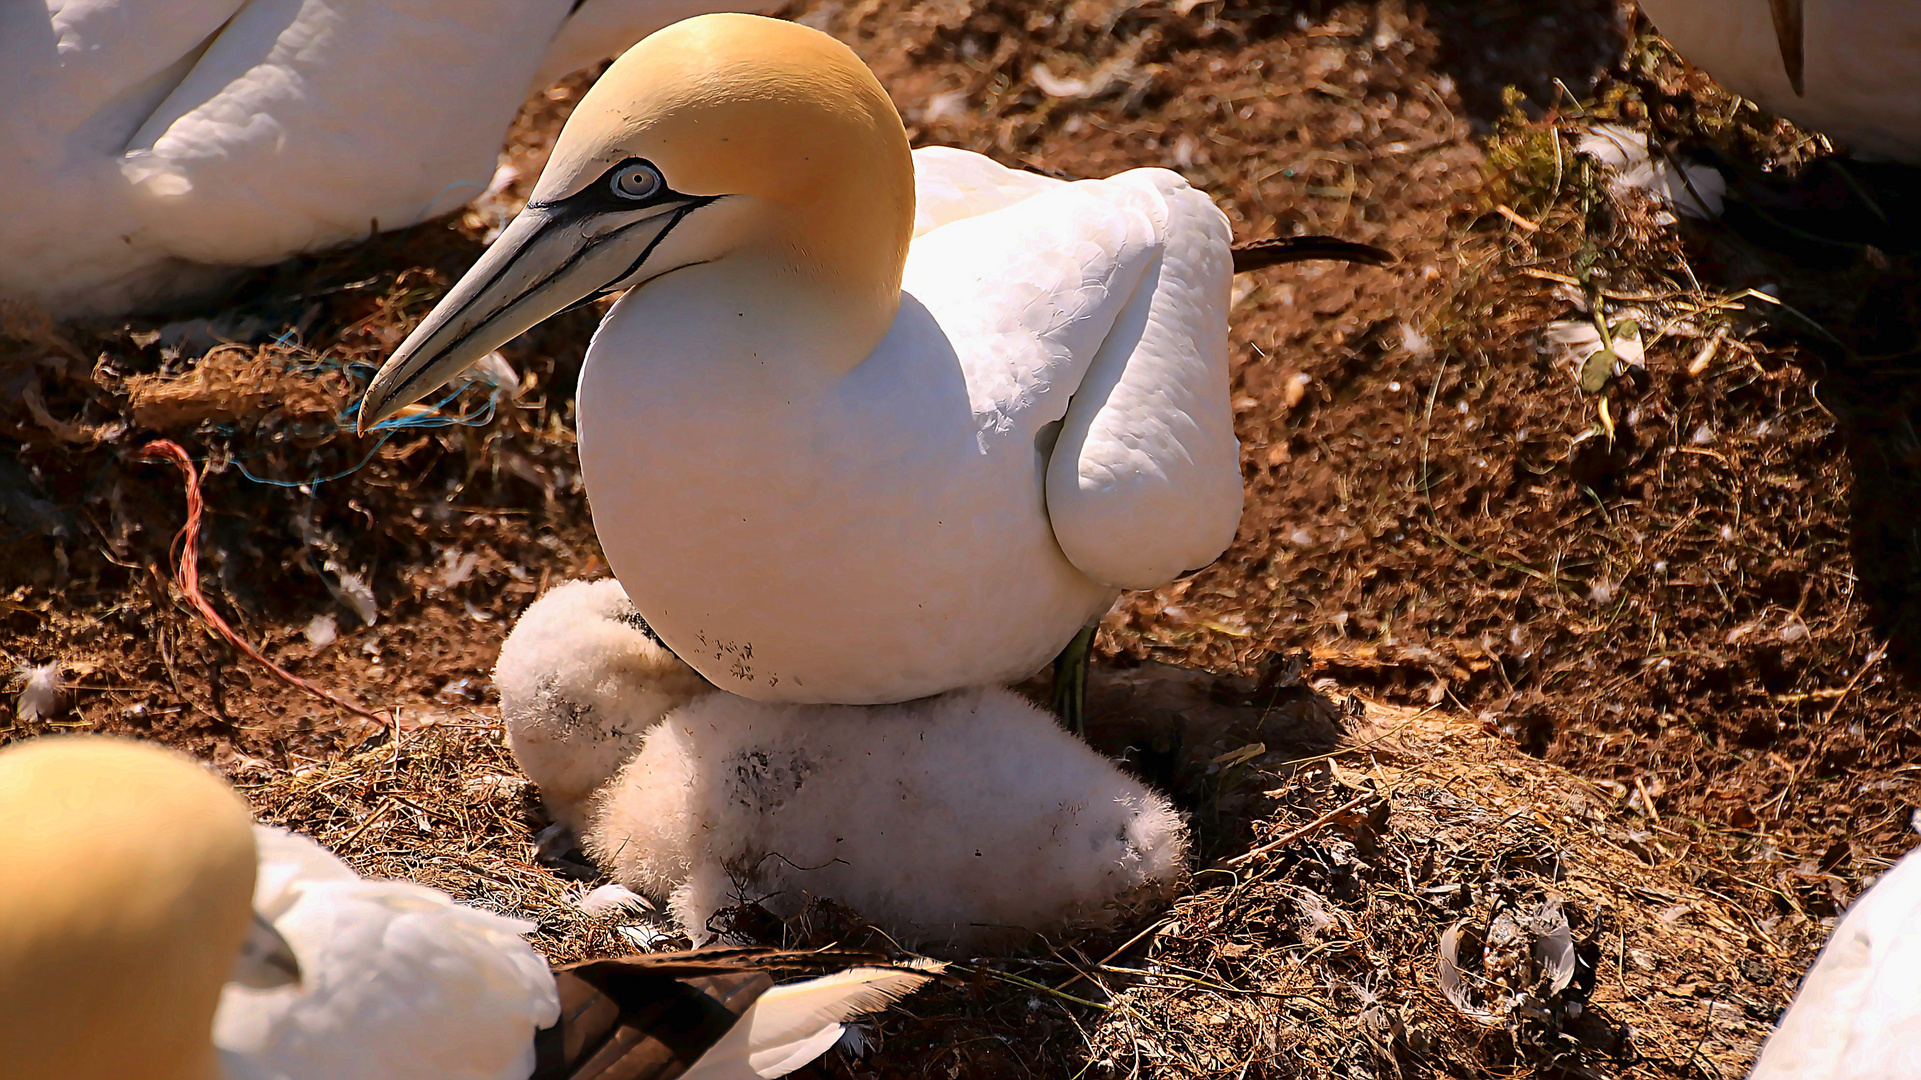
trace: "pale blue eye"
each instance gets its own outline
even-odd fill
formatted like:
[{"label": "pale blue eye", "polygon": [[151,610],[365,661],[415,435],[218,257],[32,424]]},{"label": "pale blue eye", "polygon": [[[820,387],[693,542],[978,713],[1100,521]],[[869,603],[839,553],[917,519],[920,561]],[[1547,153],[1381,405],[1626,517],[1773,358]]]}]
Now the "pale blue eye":
[{"label": "pale blue eye", "polygon": [[616,195],[628,200],[644,200],[655,194],[663,186],[660,174],[651,166],[644,163],[635,162],[621,166],[611,175],[610,186]]}]

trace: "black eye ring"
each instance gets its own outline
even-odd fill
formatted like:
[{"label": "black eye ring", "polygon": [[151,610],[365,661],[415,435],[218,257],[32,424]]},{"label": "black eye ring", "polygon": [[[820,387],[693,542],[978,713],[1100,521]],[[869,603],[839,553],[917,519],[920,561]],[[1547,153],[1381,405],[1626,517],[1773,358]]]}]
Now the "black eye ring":
[{"label": "black eye ring", "polygon": [[648,163],[633,160],[618,167],[609,176],[609,187],[615,195],[625,200],[642,201],[649,199],[664,188],[664,182],[658,170]]}]

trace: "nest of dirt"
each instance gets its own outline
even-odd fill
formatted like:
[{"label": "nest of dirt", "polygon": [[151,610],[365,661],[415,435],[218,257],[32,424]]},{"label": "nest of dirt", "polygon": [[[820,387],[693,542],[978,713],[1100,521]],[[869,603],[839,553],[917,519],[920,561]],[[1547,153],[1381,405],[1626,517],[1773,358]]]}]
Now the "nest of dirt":
[{"label": "nest of dirt", "polygon": [[[1701,889],[1654,853],[1658,840],[1619,808],[1612,792],[1519,752],[1496,730],[1440,712],[1337,697],[1332,681],[1303,686],[1306,657],[1292,657],[1256,681],[1156,665],[1097,669],[1090,691],[1090,741],[1173,792],[1196,824],[1197,867],[1172,909],[1146,923],[1043,943],[1022,956],[971,957],[953,966],[959,983],[932,988],[876,1022],[884,1052],[861,1060],[831,1055],[814,1075],[923,1076],[942,1066],[954,1075],[1387,1076],[1583,1075],[1740,1077],[1784,1004],[1809,934],[1776,936],[1736,900]],[[556,962],[685,944],[656,911],[584,912],[580,902],[602,880],[537,849],[546,818],[493,723],[448,719],[375,737],[355,753],[289,771],[255,760],[233,771],[260,818],[310,834],[364,874],[423,882],[476,905],[539,922],[536,943]],[[735,938],[785,947],[891,948],[885,937],[845,910],[820,903],[785,924],[755,908],[723,913]],[[1823,895],[1836,881],[1820,871],[1801,880],[1802,892]]]},{"label": "nest of dirt", "polygon": [[[1333,767],[1278,764],[1286,732],[1256,723],[1240,741],[1173,738],[1179,711],[1151,710],[1105,748],[1188,801],[1209,860],[1225,861],[1365,801],[1226,874],[1203,870],[1170,916],[1141,938],[1062,943],[1048,962],[980,962],[972,988],[916,998],[881,1058],[827,1071],[1000,1076],[1104,1071],[1174,1075],[1736,1075],[1836,912],[1911,844],[1921,740],[1921,555],[1909,519],[1921,490],[1919,205],[1913,172],[1837,162],[1827,145],[1718,90],[1613,0],[1340,0],[1009,3],[1002,0],[819,0],[791,13],[852,43],[893,92],[913,135],[1054,174],[1091,177],[1145,164],[1178,169],[1223,204],[1239,238],[1321,231],[1392,248],[1393,268],[1297,267],[1237,281],[1231,349],[1248,510],[1234,548],[1206,572],[1118,606],[1099,638],[1108,665],[1166,662],[1289,687],[1287,656],[1373,700],[1368,722],[1397,735],[1360,734]],[[512,132],[498,189],[456,217],[242,276],[219,300],[149,319],[58,326],[13,303],[0,316],[0,664],[21,670],[0,699],[0,741],[74,727],[159,738],[201,753],[248,787],[261,813],[341,846],[362,870],[416,878],[542,920],[542,944],[559,959],[616,950],[632,940],[570,907],[579,889],[532,855],[539,817],[499,743],[488,673],[507,625],[550,582],[603,572],[572,450],[572,383],[596,314],[564,315],[514,342],[482,378],[363,438],[349,412],[371,374],[525,197],[586,76],[532,97]],[[164,436],[201,465],[203,589],[218,614],[280,666],[398,721],[374,724],[289,688],[208,631],[175,584],[181,481],[135,452]],[[1728,178],[1728,213],[1696,223],[1614,183],[1577,147],[1601,123],[1640,134],[1656,160],[1706,160]],[[1567,985],[1542,994],[1534,938],[1558,939],[1553,898],[1580,964]],[[13,692],[49,663],[64,683],[55,708],[19,715]],[[1464,1007],[1438,989],[1440,936],[1454,926]],[[1326,704],[1293,712],[1328,754]],[[1585,336],[1634,339],[1598,365]],[[779,938],[845,929],[830,913]],[[1559,862],[1508,856],[1552,843]]]}]

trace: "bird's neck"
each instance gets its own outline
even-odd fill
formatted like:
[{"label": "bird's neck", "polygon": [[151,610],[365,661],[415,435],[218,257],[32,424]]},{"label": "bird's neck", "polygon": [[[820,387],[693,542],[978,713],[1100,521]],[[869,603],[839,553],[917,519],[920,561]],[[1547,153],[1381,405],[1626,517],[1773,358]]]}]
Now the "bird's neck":
[{"label": "bird's neck", "polygon": [[837,374],[846,374],[870,355],[892,326],[900,305],[900,291],[914,214],[911,172],[896,193],[887,184],[876,190],[856,185],[848,178],[790,214],[760,244],[744,250],[735,275],[743,287],[770,303],[770,313],[787,316],[775,326],[817,338],[809,353]]},{"label": "bird's neck", "polygon": [[[758,251],[738,251],[721,260],[676,271],[632,293],[613,310],[598,336],[620,352],[634,351],[660,360],[704,370],[724,385],[740,386],[744,380],[774,388],[827,384],[857,369],[875,350],[892,326],[900,304],[899,279],[832,266],[791,247],[770,245]],[[635,336],[631,344],[615,344],[630,328]]]}]

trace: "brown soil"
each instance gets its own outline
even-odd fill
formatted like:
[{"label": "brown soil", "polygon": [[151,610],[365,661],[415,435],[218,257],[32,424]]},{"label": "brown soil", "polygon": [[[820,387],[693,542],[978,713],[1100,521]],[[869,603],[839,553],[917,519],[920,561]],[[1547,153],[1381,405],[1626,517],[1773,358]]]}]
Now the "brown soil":
[{"label": "brown soil", "polygon": [[[852,42],[893,91],[914,136],[1057,174],[1092,177],[1143,164],[1177,168],[1220,201],[1241,237],[1324,231],[1394,249],[1394,268],[1292,267],[1238,282],[1232,349],[1249,509],[1234,548],[1203,574],[1118,607],[1100,637],[1112,665],[1151,659],[1250,674],[1306,649],[1320,673],[1395,705],[1432,709],[1489,759],[1530,754],[1579,777],[1658,896],[1706,897],[1738,933],[1653,960],[1690,993],[1631,1051],[1490,1036],[1467,1050],[1440,1035],[1429,966],[1445,912],[1395,916],[1392,933],[1426,934],[1388,979],[1349,971],[1318,1007],[1357,1023],[1376,999],[1431,1040],[1389,1034],[1383,1055],[1276,1049],[1275,1034],[1160,1062],[1175,1075],[1430,1075],[1586,1068],[1604,1075],[1738,1076],[1758,1031],[1710,1023],[1740,994],[1750,1023],[1782,1005],[1836,909],[1911,845],[1921,746],[1921,551],[1910,513],[1921,487],[1915,363],[1921,315],[1910,172],[1832,165],[1820,143],[1739,105],[1675,59],[1610,0],[1151,3],[872,0],[804,5],[795,14]],[[443,411],[472,421],[363,439],[339,430],[337,415],[527,189],[584,77],[531,100],[509,148],[523,175],[500,199],[447,221],[246,276],[222,301],[160,320],[50,327],[16,304],[0,315],[0,665],[61,664],[71,684],[62,715],[28,722],[0,699],[0,741],[62,727],[145,734],[195,749],[259,792],[261,809],[338,842],[385,790],[368,783],[337,807],[289,795],[291,779],[401,743],[276,681],[205,631],[171,588],[169,543],[184,517],[178,474],[129,454],[155,435],[177,439],[206,464],[202,585],[235,628],[293,671],[418,725],[485,731],[494,698],[486,676],[506,625],[548,582],[603,572],[571,455],[571,382],[595,316],[559,318],[504,351],[524,379],[517,395],[470,388]],[[1083,1006],[1017,995],[913,1025],[879,1060],[890,1075],[1005,1075],[1140,1065]],[[1583,125],[1620,121],[1724,166],[1738,196],[1723,222],[1666,225],[1644,197],[1615,195],[1570,149]],[[1612,319],[1629,309],[1660,330],[1645,365],[1591,396],[1541,335],[1548,322],[1579,317],[1596,292]],[[1232,928],[1264,917],[1202,874],[1175,917],[1205,908],[1229,930],[1166,947],[1175,961],[1228,979]],[[494,786],[449,812],[526,866],[529,810]],[[1222,858],[1286,826],[1292,804],[1255,801],[1225,815],[1206,855]],[[387,810],[387,824],[350,837],[367,871],[419,864],[370,849],[415,812]],[[555,924],[557,954],[607,946]],[[358,580],[379,604],[372,626],[353,614]],[[1139,768],[1182,749],[1135,739]],[[462,760],[511,776],[510,763],[471,747]],[[1275,879],[1317,889],[1302,869],[1305,849]],[[1167,773],[1199,812],[1207,785]],[[309,643],[315,617],[335,619],[337,640]],[[482,875],[458,891],[497,904]],[[1542,791],[1545,765],[1511,760]],[[1267,754],[1249,775],[1287,780]],[[1786,308],[1739,295],[1769,285]],[[1852,192],[1879,191],[1882,222]]]}]

